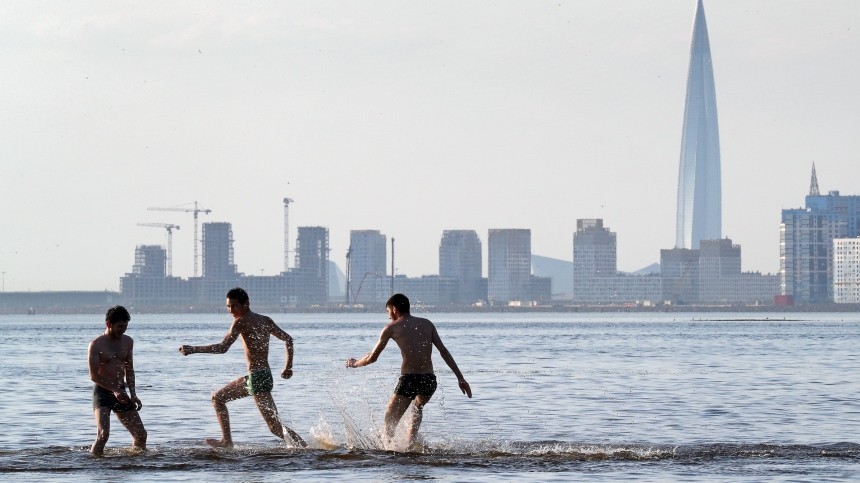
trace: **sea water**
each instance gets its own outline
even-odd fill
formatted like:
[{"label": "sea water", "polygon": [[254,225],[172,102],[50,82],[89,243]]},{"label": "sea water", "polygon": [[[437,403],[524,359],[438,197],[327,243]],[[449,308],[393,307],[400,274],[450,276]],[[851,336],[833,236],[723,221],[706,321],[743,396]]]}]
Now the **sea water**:
[{"label": "sea water", "polygon": [[138,394],[144,405],[140,414],[149,434],[147,453],[130,453],[131,437],[114,416],[105,457],[96,459],[87,453],[95,435],[86,357],[87,343],[104,331],[103,315],[0,316],[0,480],[173,481],[183,480],[262,481],[341,479],[384,481],[426,479],[457,481],[681,480],[686,481],[839,481],[860,479],[860,318],[857,314],[629,313],[605,314],[528,313],[419,314],[435,321],[442,339],[472,387],[474,398],[464,396],[443,360],[433,353],[440,388],[426,407],[418,447],[406,452],[402,426],[394,444],[380,438],[384,410],[399,373],[399,350],[391,342],[375,365],[354,369],[344,368],[346,358],[363,356],[373,347],[386,320],[385,314],[269,314],[295,338],[294,376],[288,380],[277,378],[284,365],[284,344],[272,338],[269,359],[276,377],[273,393],[282,422],[308,440],[310,449],[298,449],[272,436],[250,397],[229,403],[235,449],[211,449],[203,439],[221,436],[209,398],[216,389],[247,372],[240,341],[224,355],[196,354],[184,357],[177,351],[180,344],[209,344],[221,341],[231,322],[229,314],[133,315],[127,333],[133,340]]}]

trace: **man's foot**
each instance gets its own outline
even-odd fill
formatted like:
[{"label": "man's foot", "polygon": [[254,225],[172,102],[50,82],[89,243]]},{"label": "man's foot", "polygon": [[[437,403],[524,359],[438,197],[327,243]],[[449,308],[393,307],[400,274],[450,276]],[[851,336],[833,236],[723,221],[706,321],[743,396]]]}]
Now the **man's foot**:
[{"label": "man's foot", "polygon": [[129,450],[130,454],[138,454],[145,453],[147,450],[145,445],[139,445],[133,444],[130,448]]},{"label": "man's foot", "polygon": [[[308,446],[307,444],[300,435],[291,429],[284,427],[287,433],[287,437],[285,440],[289,439],[299,446],[303,448],[307,448]],[[290,441],[285,441],[288,442]]]},{"label": "man's foot", "polygon": [[206,441],[207,444],[213,447],[220,448],[232,448],[234,443],[230,440],[219,440],[212,438],[207,438]]}]

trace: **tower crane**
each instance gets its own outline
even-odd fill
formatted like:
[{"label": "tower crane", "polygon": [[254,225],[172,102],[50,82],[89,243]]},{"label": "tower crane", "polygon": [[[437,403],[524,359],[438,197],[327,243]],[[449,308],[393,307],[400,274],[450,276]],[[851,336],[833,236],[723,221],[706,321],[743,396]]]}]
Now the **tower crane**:
[{"label": "tower crane", "polygon": [[284,270],[285,272],[289,271],[289,239],[290,235],[289,228],[289,206],[294,200],[290,198],[287,197],[283,198],[284,208],[284,227],[285,231],[284,242]]},{"label": "tower crane", "polygon": [[165,208],[153,207],[148,208],[148,210],[155,211],[169,211],[188,212],[193,213],[194,223],[194,277],[198,277],[198,249],[199,245],[198,236],[198,214],[201,213],[206,214],[211,213],[211,209],[204,209],[199,207],[197,201],[194,201],[194,207],[184,207],[180,206],[176,207],[169,207]]},{"label": "tower crane", "polygon": [[166,229],[167,233],[168,240],[167,247],[167,275],[172,277],[172,233],[174,229],[179,230],[180,226],[171,224],[161,223],[138,223],[138,226],[157,227]]}]

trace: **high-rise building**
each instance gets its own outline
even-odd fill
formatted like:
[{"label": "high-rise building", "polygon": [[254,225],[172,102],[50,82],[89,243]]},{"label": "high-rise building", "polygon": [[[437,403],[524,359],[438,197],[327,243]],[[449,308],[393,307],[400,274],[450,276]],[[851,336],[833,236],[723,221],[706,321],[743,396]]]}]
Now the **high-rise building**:
[{"label": "high-rise building", "polygon": [[[741,247],[732,243],[731,239],[725,238],[716,240],[701,240],[699,252],[699,293],[698,300],[702,302],[730,302],[739,300],[734,292],[730,290],[736,284],[741,272]],[[770,293],[770,300],[775,293]]]},{"label": "high-rise building", "polygon": [[621,303],[650,301],[655,302],[661,298],[659,277],[650,277],[622,274],[617,271],[617,247],[616,234],[603,225],[603,219],[577,219],[577,232],[573,235],[573,301],[581,303]]},{"label": "high-rise building", "polygon": [[699,293],[699,250],[676,248],[674,249],[661,249],[661,272],[663,300],[675,303],[686,303],[698,301]]},{"label": "high-rise building", "polygon": [[616,234],[603,226],[603,219],[577,219],[577,229],[573,236],[573,296],[575,301],[594,302],[609,294],[596,294],[592,291],[604,289],[604,284],[595,283],[594,278],[614,277],[617,273],[617,257]]},{"label": "high-rise building", "polygon": [[677,199],[676,249],[698,249],[701,240],[715,240],[721,238],[721,174],[718,124],[712,60],[702,0],[697,2],[691,45],[679,171]]},{"label": "high-rise building", "polygon": [[120,290],[127,304],[138,307],[153,306],[180,306],[189,301],[191,292],[186,282],[176,277],[166,276],[166,252],[163,247],[152,245],[142,245],[135,248],[135,262],[131,271],[120,278]]},{"label": "high-rise building", "polygon": [[296,248],[295,268],[291,271],[295,273],[295,287],[297,302],[302,305],[319,305],[327,303],[328,299],[329,234],[328,229],[324,227],[299,227]]},{"label": "high-rise building", "polygon": [[386,261],[387,255],[386,236],[378,230],[351,230],[350,234],[349,257],[347,271],[347,283],[352,303],[379,302],[384,302],[390,294],[390,283],[387,279],[387,272]]},{"label": "high-rise building", "polygon": [[[616,234],[603,226],[603,219],[577,219],[577,230],[574,234],[573,241],[573,254],[574,278],[610,277],[617,275],[617,255]],[[574,281],[574,291],[577,285]]]},{"label": "high-rise building", "polygon": [[458,292],[458,302],[462,303],[471,304],[486,298],[486,290],[481,290],[484,285],[482,281],[482,246],[476,230],[444,230],[439,247],[439,276],[445,278],[452,278],[457,280]]},{"label": "high-rise building", "polygon": [[860,233],[860,196],[841,196],[838,191],[831,191],[824,195],[819,194],[814,166],[809,196],[805,198],[806,208],[782,210],[782,218],[780,228],[780,295],[791,297],[797,304],[826,303],[834,302],[833,283],[834,239],[857,237]]},{"label": "high-rise building", "polygon": [[505,304],[516,301],[522,302],[531,300],[531,234],[529,229],[490,229],[488,237],[488,300],[494,304]]},{"label": "high-rise building", "polygon": [[142,277],[166,277],[166,253],[163,247],[155,245],[141,245],[136,248],[135,253],[135,263],[133,267],[133,273]]},{"label": "high-rise building", "polygon": [[203,278],[234,278],[238,274],[234,260],[232,229],[231,223],[221,222],[211,222],[202,224],[203,264]]},{"label": "high-rise building", "polygon": [[860,238],[851,238],[837,239],[833,240],[834,248],[833,271],[834,275],[833,284],[834,303],[860,303]]}]

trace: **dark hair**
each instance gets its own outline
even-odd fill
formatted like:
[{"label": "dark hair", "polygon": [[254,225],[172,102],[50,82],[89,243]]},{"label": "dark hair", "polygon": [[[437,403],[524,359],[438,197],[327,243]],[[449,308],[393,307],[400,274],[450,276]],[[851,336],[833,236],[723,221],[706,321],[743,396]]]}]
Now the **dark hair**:
[{"label": "dark hair", "polygon": [[236,287],[228,291],[226,298],[233,300],[237,302],[242,305],[249,304],[249,298],[248,294],[243,288]]},{"label": "dark hair", "polygon": [[410,312],[410,303],[408,298],[404,294],[398,293],[391,296],[386,303],[386,307],[392,307],[396,309],[404,315],[408,315]]},{"label": "dark hair", "polygon": [[130,322],[131,317],[127,309],[120,305],[112,307],[106,312],[106,321],[112,324],[119,322]]}]

